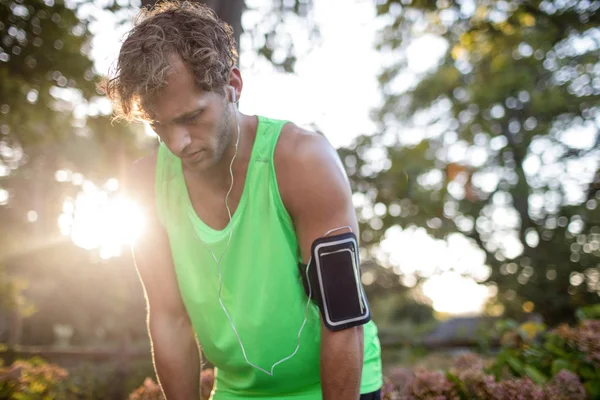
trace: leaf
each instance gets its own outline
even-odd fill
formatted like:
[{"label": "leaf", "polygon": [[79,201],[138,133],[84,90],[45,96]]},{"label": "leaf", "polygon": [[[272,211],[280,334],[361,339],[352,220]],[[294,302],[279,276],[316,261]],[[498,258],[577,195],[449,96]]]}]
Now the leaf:
[{"label": "leaf", "polygon": [[587,392],[591,399],[595,400],[600,399],[600,381],[591,381],[585,383],[584,386]]},{"label": "leaf", "polygon": [[580,321],[588,319],[600,319],[600,304],[595,304],[579,308],[576,311],[576,316]]},{"label": "leaf", "polygon": [[512,356],[509,356],[506,361],[507,363],[514,372],[519,376],[520,376],[524,375],[525,371],[524,370],[524,366],[522,362],[516,358]]},{"label": "leaf", "polygon": [[548,381],[548,377],[547,377],[535,367],[530,365],[526,365],[524,368],[524,371],[527,376],[532,379],[532,381],[540,385],[544,384]]},{"label": "leaf", "polygon": [[585,380],[593,380],[597,379],[596,371],[591,367],[587,365],[583,365],[579,370],[579,375]]},{"label": "leaf", "polygon": [[505,320],[497,321],[496,325],[496,329],[502,332],[515,329],[518,327],[518,323],[515,320],[509,319]]},{"label": "leaf", "polygon": [[565,359],[573,358],[573,356],[551,343],[547,342],[544,344],[544,348],[545,348],[553,354]]},{"label": "leaf", "polygon": [[575,372],[576,369],[574,365],[573,365],[568,361],[564,359],[557,359],[552,362],[552,365],[551,370],[552,376],[554,376],[563,370],[567,370]]},{"label": "leaf", "polygon": [[458,391],[460,399],[463,400],[468,400],[468,399],[464,385],[462,381],[454,374],[450,372],[446,372],[446,376],[448,380],[449,381],[455,384],[456,387]]}]

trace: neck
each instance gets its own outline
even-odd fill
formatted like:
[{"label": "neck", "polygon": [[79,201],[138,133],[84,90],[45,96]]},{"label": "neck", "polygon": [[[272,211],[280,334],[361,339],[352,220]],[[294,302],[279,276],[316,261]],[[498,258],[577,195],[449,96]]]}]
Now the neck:
[{"label": "neck", "polygon": [[[231,184],[231,180],[230,167],[236,177],[240,175],[235,172],[237,168],[246,164],[249,158],[249,142],[251,142],[248,134],[247,121],[248,117],[235,110],[228,128],[228,132],[229,140],[222,157],[216,164],[204,171],[197,173],[197,177],[211,187],[219,191],[224,190],[228,190]],[[239,143],[238,140],[238,123],[239,125]],[[237,155],[236,152],[236,142],[237,144]]]}]

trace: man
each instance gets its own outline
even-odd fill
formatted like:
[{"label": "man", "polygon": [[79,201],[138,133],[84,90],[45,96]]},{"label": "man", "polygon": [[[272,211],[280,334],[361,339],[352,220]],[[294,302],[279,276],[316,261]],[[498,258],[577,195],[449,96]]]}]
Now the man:
[{"label": "man", "polygon": [[336,153],[324,137],[283,121],[241,114],[236,106],[244,88],[230,27],[218,20],[211,10],[197,3],[165,3],[142,13],[121,48],[114,76],[102,85],[114,104],[117,117],[150,122],[161,141],[158,151],[135,164],[130,181],[131,192],[143,207],[148,223],[145,234],[134,247],[135,260],[148,301],[148,325],[157,377],[167,400],[198,399],[200,368],[198,342],[216,371],[213,399],[272,399],[292,397],[298,400],[335,399],[378,399],[382,380],[379,342],[360,283],[355,234],[358,230],[349,183]]}]

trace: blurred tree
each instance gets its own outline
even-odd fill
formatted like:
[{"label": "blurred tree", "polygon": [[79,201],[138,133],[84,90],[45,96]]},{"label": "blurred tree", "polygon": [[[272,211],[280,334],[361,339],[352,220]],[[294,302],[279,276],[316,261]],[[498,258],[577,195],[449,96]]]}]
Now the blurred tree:
[{"label": "blurred tree", "polygon": [[[386,1],[378,5],[378,14],[386,21],[378,48],[388,61],[379,78],[385,102],[375,115],[381,134],[358,139],[353,147],[340,151],[356,191],[366,194],[366,200],[360,210],[363,243],[377,244],[389,226],[422,226],[434,237],[441,238],[458,231],[471,238],[486,254],[486,264],[493,269],[487,283],[498,286],[498,300],[508,313],[539,311],[550,324],[571,319],[578,305],[598,302],[600,293],[600,113],[600,18],[600,1],[429,1]],[[434,54],[438,43],[446,50],[436,64],[427,69],[416,64],[424,53]]]},{"label": "blurred tree", "polygon": [[[96,76],[89,54],[89,21],[78,19],[74,5],[67,7],[63,1],[41,1],[33,0],[25,2],[0,0],[0,29],[1,34],[0,63],[0,203],[0,219],[5,223],[27,223],[27,212],[33,211],[29,219],[38,235],[57,232],[56,219],[61,210],[64,188],[54,179],[56,170],[69,167],[91,179],[106,179],[111,176],[120,176],[128,158],[135,152],[136,144],[131,130],[123,125],[111,126],[108,108],[94,88]],[[0,242],[0,246],[18,238],[12,230],[10,236]],[[102,162],[110,158],[111,162]]]},{"label": "blurred tree", "polygon": [[[287,72],[293,72],[297,58],[292,41],[291,32],[286,31],[284,20],[292,14],[303,18],[307,17],[312,5],[312,0],[272,0],[269,12],[264,13],[257,23],[247,29],[258,54],[264,57],[280,70]],[[239,54],[241,34],[245,31],[242,25],[242,15],[248,8],[245,0],[193,0],[207,5],[215,11],[219,17],[233,28]],[[154,0],[142,0],[142,7],[151,7],[158,2]],[[313,38],[319,35],[316,26],[312,26],[309,30],[309,36]]]},{"label": "blurred tree", "polygon": [[[32,293],[38,286],[44,270],[55,278],[55,290],[70,293],[63,288],[73,285],[75,274],[66,274],[73,265],[81,269],[72,250],[64,251],[69,238],[61,235],[57,223],[66,197],[75,198],[85,179],[101,184],[111,177],[120,178],[143,144],[132,127],[111,124],[109,104],[95,90],[96,73],[89,55],[91,35],[88,28],[91,19],[78,18],[79,7],[91,4],[66,2],[60,0],[0,0],[0,227],[0,326],[10,313],[6,309],[18,307],[29,314],[32,306],[39,310],[43,307],[47,316],[56,317],[49,309],[66,311],[62,306]],[[116,292],[131,281],[115,276],[110,286],[114,288],[110,294],[93,301],[127,308],[127,301],[136,301],[135,293],[128,298]],[[59,254],[51,268],[42,254]],[[90,311],[82,309],[75,314],[79,318]],[[58,179],[57,170],[65,172],[66,177]],[[23,302],[24,293],[33,302]],[[88,286],[80,281],[80,289]]]}]

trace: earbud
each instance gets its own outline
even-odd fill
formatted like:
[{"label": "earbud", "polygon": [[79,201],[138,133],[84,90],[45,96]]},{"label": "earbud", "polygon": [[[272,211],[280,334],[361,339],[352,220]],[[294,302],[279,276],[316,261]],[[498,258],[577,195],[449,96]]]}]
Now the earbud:
[{"label": "earbud", "polygon": [[232,103],[236,103],[237,102],[235,88],[232,86],[230,86],[232,95]]}]

